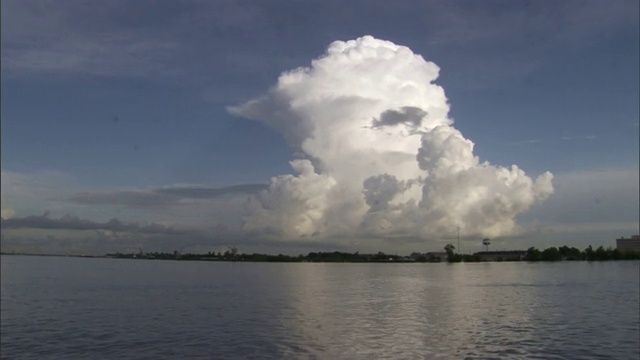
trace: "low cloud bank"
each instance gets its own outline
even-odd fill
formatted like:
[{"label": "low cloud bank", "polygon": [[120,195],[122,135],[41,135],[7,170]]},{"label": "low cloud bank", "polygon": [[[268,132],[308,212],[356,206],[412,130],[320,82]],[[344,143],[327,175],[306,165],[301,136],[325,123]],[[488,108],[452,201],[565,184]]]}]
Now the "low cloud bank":
[{"label": "low cloud bank", "polygon": [[38,229],[61,230],[77,230],[81,231],[92,230],[99,230],[117,232],[130,232],[144,234],[184,235],[189,233],[189,231],[183,230],[178,230],[159,224],[153,223],[149,224],[129,223],[125,223],[115,218],[103,223],[83,219],[70,215],[65,215],[60,218],[50,218],[48,213],[38,216],[30,216],[19,218],[1,219],[0,226],[3,229]]},{"label": "low cloud bank", "polygon": [[97,192],[86,192],[74,194],[64,199],[73,203],[85,205],[113,205],[142,208],[172,205],[178,205],[186,201],[195,200],[217,199],[225,196],[242,195],[250,195],[255,194],[269,187],[265,184],[243,184],[216,188],[196,186],[173,186],[147,190],[124,190]]}]

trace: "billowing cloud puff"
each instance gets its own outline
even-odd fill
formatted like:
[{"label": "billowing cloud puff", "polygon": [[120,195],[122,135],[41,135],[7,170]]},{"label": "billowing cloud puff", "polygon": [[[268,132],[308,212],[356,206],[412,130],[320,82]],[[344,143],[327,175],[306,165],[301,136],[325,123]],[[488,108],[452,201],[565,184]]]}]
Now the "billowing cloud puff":
[{"label": "billowing cloud puff", "polygon": [[516,166],[505,168],[482,162],[473,154],[473,143],[454,128],[444,90],[433,82],[438,78],[439,67],[403,46],[367,36],[350,41],[335,41],[323,56],[313,61],[310,67],[303,67],[282,74],[275,85],[263,96],[229,109],[231,113],[266,123],[281,133],[300,158],[290,162],[296,174],[273,177],[270,187],[249,201],[243,228],[250,231],[265,231],[289,239],[353,236],[435,238],[451,233],[458,227],[466,234],[489,236],[507,235],[517,229],[514,218],[533,204],[547,198],[553,191],[551,174],[547,172],[534,181]]}]

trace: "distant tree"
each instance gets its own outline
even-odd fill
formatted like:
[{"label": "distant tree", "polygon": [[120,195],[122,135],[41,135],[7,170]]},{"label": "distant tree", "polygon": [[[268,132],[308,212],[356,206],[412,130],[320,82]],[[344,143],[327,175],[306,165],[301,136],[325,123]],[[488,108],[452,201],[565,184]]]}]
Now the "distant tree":
[{"label": "distant tree", "polygon": [[540,259],[544,261],[558,261],[562,259],[562,256],[558,248],[554,247],[550,247],[541,252]]},{"label": "distant tree", "polygon": [[566,253],[566,255],[564,255],[565,259],[570,261],[583,260],[584,258],[584,254],[578,249],[574,247],[571,247]]},{"label": "distant tree", "polygon": [[610,251],[605,250],[603,246],[599,246],[596,250],[594,256],[595,254],[595,259],[599,261],[609,260],[610,256]]},{"label": "distant tree", "polygon": [[589,245],[588,248],[586,248],[584,252],[586,261],[587,260],[592,261],[596,259],[594,250],[593,249],[591,245]]},{"label": "distant tree", "polygon": [[472,254],[474,255],[462,255],[462,260],[465,262],[481,262],[482,260],[482,259],[481,255],[477,254]]},{"label": "distant tree", "polygon": [[386,260],[390,257],[389,256],[382,252],[379,252],[373,256],[373,260],[378,260],[378,261],[382,260]]},{"label": "distant tree", "polygon": [[427,257],[423,254],[417,252],[413,252],[410,256],[410,258],[414,259],[417,262],[425,262],[427,261]]},{"label": "distant tree", "polygon": [[525,260],[528,261],[538,261],[540,260],[541,254],[539,250],[534,247],[530,247],[527,251],[527,253],[525,256]]},{"label": "distant tree", "polygon": [[612,260],[620,260],[624,259],[624,255],[620,250],[616,248],[611,252]]},{"label": "distant tree", "polygon": [[447,254],[448,255],[450,256],[454,254],[455,248],[455,246],[451,244],[446,244],[448,245],[445,245],[444,249]]},{"label": "distant tree", "polygon": [[639,260],[640,258],[640,251],[625,251],[621,253],[624,260]]},{"label": "distant tree", "polygon": [[455,252],[455,246],[451,244],[446,244],[448,245],[445,245],[444,249],[447,255],[447,258],[448,262],[458,262],[462,261],[462,256],[456,253]]}]

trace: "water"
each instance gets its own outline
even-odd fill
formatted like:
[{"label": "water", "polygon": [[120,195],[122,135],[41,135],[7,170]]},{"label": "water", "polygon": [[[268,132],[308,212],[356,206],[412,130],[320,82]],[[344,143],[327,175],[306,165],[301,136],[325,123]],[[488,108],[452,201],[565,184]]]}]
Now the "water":
[{"label": "water", "polygon": [[639,262],[488,263],[472,264],[386,264],[230,263],[3,256],[1,287],[1,358],[71,359],[75,358],[136,359],[178,358],[335,359],[541,358],[548,359],[636,359],[640,357]]}]

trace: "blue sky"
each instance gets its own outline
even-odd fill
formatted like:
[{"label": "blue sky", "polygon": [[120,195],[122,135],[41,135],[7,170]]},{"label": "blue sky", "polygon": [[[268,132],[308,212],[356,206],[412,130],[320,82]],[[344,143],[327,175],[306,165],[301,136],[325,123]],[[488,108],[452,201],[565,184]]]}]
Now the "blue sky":
[{"label": "blue sky", "polygon": [[[116,231],[105,224],[113,217],[126,224],[157,224],[186,232],[180,236],[158,232],[143,238],[144,248],[212,248],[231,242],[247,249],[293,251],[318,248],[428,250],[440,249],[447,236],[431,233],[397,243],[384,237],[369,242],[369,232],[345,232],[317,239],[265,237],[260,231],[246,232],[246,202],[264,188],[229,188],[241,184],[268,185],[274,175],[295,174],[289,163],[293,158],[307,158],[285,141],[286,133],[269,123],[231,114],[227,109],[260,96],[277,83],[280,73],[311,64],[336,40],[346,41],[368,35],[403,46],[441,68],[435,83],[445,90],[455,128],[475,144],[474,155],[499,167],[516,164],[534,179],[548,170],[554,175],[552,196],[514,215],[522,230],[495,234],[497,246],[506,248],[557,245],[613,245],[613,238],[638,233],[639,22],[637,1],[572,1],[556,2],[512,1],[400,1],[343,2],[339,1],[157,1],[9,1],[2,1],[2,179],[3,247],[56,251],[95,251],[132,248],[136,232]],[[160,189],[190,190],[189,196],[157,199]],[[66,225],[36,224],[45,212],[55,221],[68,214]],[[468,246],[475,246],[477,233],[469,230]],[[78,230],[70,219],[92,225]],[[11,222],[30,217],[34,224]]]}]

